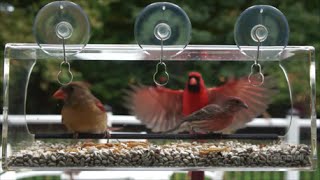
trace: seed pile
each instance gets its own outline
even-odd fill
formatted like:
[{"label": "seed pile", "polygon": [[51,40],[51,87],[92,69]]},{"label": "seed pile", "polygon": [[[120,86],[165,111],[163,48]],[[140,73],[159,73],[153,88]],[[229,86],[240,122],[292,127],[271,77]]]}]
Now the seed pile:
[{"label": "seed pile", "polygon": [[164,145],[156,145],[144,142],[135,142],[131,141],[127,142],[107,144],[83,143],[79,143],[75,145],[68,145],[59,143],[55,144],[45,143],[38,141],[32,146],[25,150],[22,150],[10,156],[8,166],[13,167],[212,167],[216,166],[223,167],[238,167],[240,166],[247,167],[305,167],[310,166],[309,156],[311,151],[309,146],[303,144],[297,145],[284,144],[256,145],[258,144],[243,143],[231,141],[217,143],[181,142],[172,143]]}]

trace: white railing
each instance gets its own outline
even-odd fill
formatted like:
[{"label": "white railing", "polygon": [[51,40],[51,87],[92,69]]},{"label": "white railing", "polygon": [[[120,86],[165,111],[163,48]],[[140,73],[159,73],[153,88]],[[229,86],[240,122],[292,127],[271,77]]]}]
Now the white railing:
[{"label": "white railing", "polygon": [[[61,115],[25,115],[27,116],[21,115],[10,115],[10,123],[19,124],[25,123],[26,122],[32,124],[61,124]],[[289,122],[290,122],[290,118],[289,116],[286,118],[272,118],[268,119],[264,118],[256,118],[252,121],[248,123],[247,123],[246,127],[283,127],[283,128],[287,127]],[[121,124],[132,125],[140,125],[141,123],[135,116],[127,115],[113,115],[110,113],[108,113],[108,121],[109,125]],[[310,119],[301,119],[298,117],[293,117],[293,120],[298,119],[297,123],[299,127],[310,127],[311,123]],[[0,115],[0,122],[2,123],[3,119],[2,115]],[[320,127],[320,125],[318,122],[317,127]]]}]

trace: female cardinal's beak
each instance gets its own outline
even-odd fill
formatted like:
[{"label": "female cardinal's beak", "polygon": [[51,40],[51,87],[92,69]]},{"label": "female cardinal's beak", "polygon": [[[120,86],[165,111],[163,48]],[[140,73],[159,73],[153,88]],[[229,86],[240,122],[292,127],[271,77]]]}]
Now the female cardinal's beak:
[{"label": "female cardinal's beak", "polygon": [[59,99],[64,99],[65,97],[65,93],[60,89],[56,91],[53,95],[54,98]]}]

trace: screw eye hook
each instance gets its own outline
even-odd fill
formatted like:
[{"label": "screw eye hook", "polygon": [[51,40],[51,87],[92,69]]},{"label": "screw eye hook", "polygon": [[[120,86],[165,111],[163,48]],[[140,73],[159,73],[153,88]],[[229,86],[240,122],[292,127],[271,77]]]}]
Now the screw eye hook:
[{"label": "screw eye hook", "polygon": [[259,64],[252,64],[251,68],[251,72],[248,77],[248,80],[251,85],[256,86],[261,86],[264,82],[264,76],[262,72],[261,71],[261,65]]},{"label": "screw eye hook", "polygon": [[163,86],[167,84],[169,80],[169,74],[167,72],[166,68],[166,64],[163,62],[159,62],[156,66],[156,71],[153,76],[153,79],[155,83],[156,84],[160,86]]},{"label": "screw eye hook", "polygon": [[[61,38],[63,43],[62,42],[63,48],[63,60],[60,64],[59,69],[59,71],[57,75],[57,79],[58,83],[62,85],[66,85],[70,84],[73,80],[73,75],[71,69],[70,63],[68,62],[66,58],[65,45],[65,38],[61,37],[63,38]],[[68,81],[64,81],[63,78],[63,69],[65,65],[67,69],[67,75],[69,78],[69,80]]]},{"label": "screw eye hook", "polygon": [[[63,61],[63,62],[60,63],[60,70],[57,75],[57,80],[59,84],[63,85],[67,85],[71,83],[73,79],[73,75],[71,71],[70,63],[68,62]],[[69,80],[65,82],[63,79],[63,67],[66,66],[67,70],[67,74],[69,78]]]},{"label": "screw eye hook", "polygon": [[160,60],[157,64],[156,66],[156,70],[153,76],[153,79],[154,83],[160,86],[163,86],[167,84],[169,80],[169,73],[168,75],[166,64],[162,61],[163,59],[163,40],[161,37],[161,49]]},{"label": "screw eye hook", "polygon": [[260,36],[259,37],[259,32],[261,28],[262,27],[257,27],[259,28],[255,28],[252,34],[252,39],[258,42],[257,53],[256,58],[254,62],[251,67],[251,71],[248,77],[248,80],[251,85],[256,86],[261,86],[264,82],[264,75],[263,75],[261,66],[258,61],[259,59],[260,54],[260,50],[261,42],[265,40],[266,37]]}]

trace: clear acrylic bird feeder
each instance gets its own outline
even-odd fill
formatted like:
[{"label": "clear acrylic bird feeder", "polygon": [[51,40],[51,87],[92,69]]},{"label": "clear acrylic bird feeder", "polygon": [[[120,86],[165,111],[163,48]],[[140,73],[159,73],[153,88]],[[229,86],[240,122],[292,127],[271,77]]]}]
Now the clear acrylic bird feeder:
[{"label": "clear acrylic bird feeder", "polygon": [[[315,87],[315,49],[311,46],[288,46],[289,28],[282,13],[271,6],[254,6],[244,11],[240,16],[235,26],[235,37],[236,45],[189,45],[191,30],[191,24],[186,14],[176,5],[169,3],[158,3],[152,4],[142,11],[135,24],[136,44],[87,44],[90,31],[88,20],[79,6],[67,1],[58,1],[45,6],[36,17],[34,31],[37,43],[9,43],[5,46],[3,81],[2,151],[2,169],[7,170],[75,170],[191,170],[256,171],[313,170],[317,165]],[[275,93],[268,98],[273,102],[285,99],[278,104],[271,103],[262,117],[258,115],[243,128],[230,134],[211,133],[207,134],[175,134],[153,133],[148,129],[133,115],[116,110],[123,102],[123,96],[114,104],[107,104],[113,107],[114,114],[107,115],[113,126],[120,126],[120,132],[111,132],[111,143],[107,143],[101,134],[80,134],[78,139],[74,139],[71,133],[67,131],[61,122],[61,105],[51,98],[52,93],[61,86],[57,81],[60,63],[64,61],[64,57],[71,64],[70,69],[76,79],[85,79],[88,74],[95,76],[92,80],[96,85],[92,92],[98,94],[103,103],[112,102],[110,97],[104,97],[101,89],[106,91],[122,92],[134,82],[142,84],[147,87],[154,87],[153,77],[156,65],[162,56],[171,79],[164,87],[183,90],[189,71],[201,71],[208,88],[219,86],[230,78],[244,77],[247,81],[253,64],[259,64],[263,77],[272,76],[275,82]],[[287,112],[292,106],[300,112],[300,116]],[[47,81],[37,81],[41,73],[45,74]],[[119,70],[127,79],[119,80]],[[95,68],[93,72],[79,66]],[[92,142],[83,142],[83,139],[96,139]],[[54,66],[45,66],[53,62]],[[109,82],[115,83],[106,87]]]}]

